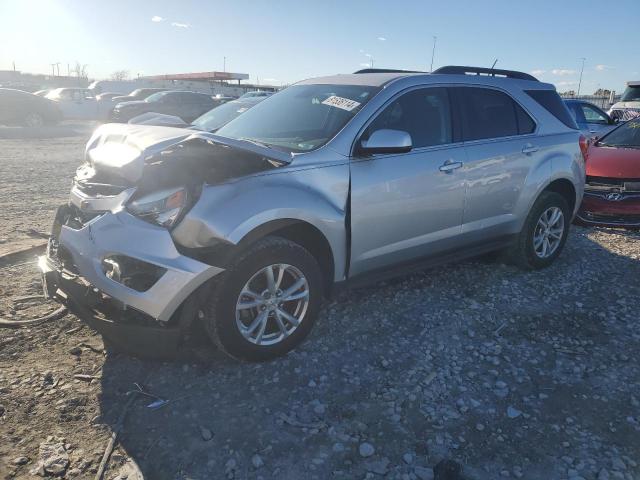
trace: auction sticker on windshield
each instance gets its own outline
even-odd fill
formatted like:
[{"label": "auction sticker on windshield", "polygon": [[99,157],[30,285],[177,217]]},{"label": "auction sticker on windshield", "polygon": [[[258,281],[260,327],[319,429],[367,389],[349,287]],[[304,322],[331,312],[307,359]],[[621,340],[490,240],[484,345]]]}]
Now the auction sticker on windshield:
[{"label": "auction sticker on windshield", "polygon": [[337,96],[333,95],[324,100],[322,104],[339,108],[348,111],[352,111],[360,105],[360,102]]}]

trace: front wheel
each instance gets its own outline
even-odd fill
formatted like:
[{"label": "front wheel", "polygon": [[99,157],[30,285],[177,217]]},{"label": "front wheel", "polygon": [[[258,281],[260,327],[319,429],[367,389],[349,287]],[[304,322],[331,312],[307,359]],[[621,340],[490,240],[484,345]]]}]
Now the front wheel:
[{"label": "front wheel", "polygon": [[568,235],[571,218],[571,211],[564,197],[555,192],[545,191],[539,197],[534,204],[514,245],[509,252],[509,257],[515,264],[524,269],[531,270],[545,268],[555,261],[562,251]]},{"label": "front wheel", "polygon": [[206,304],[204,323],[210,337],[228,356],[253,361],[265,361],[284,354],[296,347],[310,332],[317,317],[322,297],[322,276],[320,268],[314,257],[300,245],[280,237],[266,237],[238,257],[220,277],[214,280],[212,299]]}]

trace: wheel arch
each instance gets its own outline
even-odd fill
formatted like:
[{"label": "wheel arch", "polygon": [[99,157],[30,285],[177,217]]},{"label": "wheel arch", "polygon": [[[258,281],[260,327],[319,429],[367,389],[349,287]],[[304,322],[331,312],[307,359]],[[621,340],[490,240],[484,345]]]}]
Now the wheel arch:
[{"label": "wheel arch", "polygon": [[542,191],[549,191],[554,192],[559,194],[566,200],[571,212],[574,212],[577,202],[577,192],[573,182],[566,178],[558,178],[549,183]]},{"label": "wheel arch", "polygon": [[334,253],[328,238],[318,227],[307,221],[293,218],[284,218],[270,221],[258,226],[243,236],[237,244],[238,251],[243,251],[251,245],[263,238],[270,236],[276,236],[288,239],[300,245],[311,253],[317,260],[324,277],[324,286],[325,292],[330,292],[333,284],[337,267],[335,261]]}]

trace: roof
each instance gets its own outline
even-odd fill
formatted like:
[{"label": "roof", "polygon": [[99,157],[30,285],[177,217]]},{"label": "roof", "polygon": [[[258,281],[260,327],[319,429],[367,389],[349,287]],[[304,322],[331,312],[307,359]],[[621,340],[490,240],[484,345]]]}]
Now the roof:
[{"label": "roof", "polygon": [[640,81],[630,81],[626,83],[628,86],[635,87],[640,86]]},{"label": "roof", "polygon": [[384,73],[344,74],[306,79],[297,83],[298,85],[303,84],[324,84],[347,85],[354,85],[380,87],[398,78],[417,75],[422,75],[418,73],[394,72],[386,72]]},{"label": "roof", "polygon": [[517,71],[478,67],[456,66],[445,66],[430,73],[389,69],[364,69],[352,74],[343,74],[309,79],[301,81],[297,84],[327,84],[381,87],[399,78],[420,77],[428,83],[448,82],[457,83],[482,83],[490,85],[501,85],[505,82],[522,82],[530,88],[543,89],[551,87],[550,85],[540,82],[534,77],[526,73]]}]

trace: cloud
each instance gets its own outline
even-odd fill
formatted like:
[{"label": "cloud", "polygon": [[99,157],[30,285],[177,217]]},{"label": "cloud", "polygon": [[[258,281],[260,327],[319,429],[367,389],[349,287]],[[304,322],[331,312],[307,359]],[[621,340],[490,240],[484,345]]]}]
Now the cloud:
[{"label": "cloud", "polygon": [[365,53],[365,56],[370,58],[374,55],[368,53]]},{"label": "cloud", "polygon": [[156,23],[164,21],[164,18],[156,15],[151,18],[152,23],[153,22],[157,22]]},{"label": "cloud", "polygon": [[556,86],[569,86],[576,85],[579,83],[576,81],[562,81],[556,83]]},{"label": "cloud", "polygon": [[191,26],[191,25],[187,23],[173,22],[172,21],[171,26],[179,28],[190,28]]},{"label": "cloud", "polygon": [[370,63],[360,63],[359,66],[364,67],[370,67]]},{"label": "cloud", "polygon": [[278,79],[272,78],[265,78],[264,77],[263,82],[272,83],[277,83],[278,81]]},{"label": "cloud", "polygon": [[572,75],[578,73],[574,70],[568,69],[554,69],[550,72],[554,75],[561,76]]},{"label": "cloud", "polygon": [[386,41],[387,39],[385,37],[379,36],[377,39],[380,41]]},{"label": "cloud", "polygon": [[595,68],[598,71],[603,71],[611,69],[615,68],[614,67],[602,64],[598,64],[600,65],[596,65]]},{"label": "cloud", "polygon": [[535,76],[543,75],[546,71],[541,69],[535,69],[537,70],[532,70],[530,73]]}]

